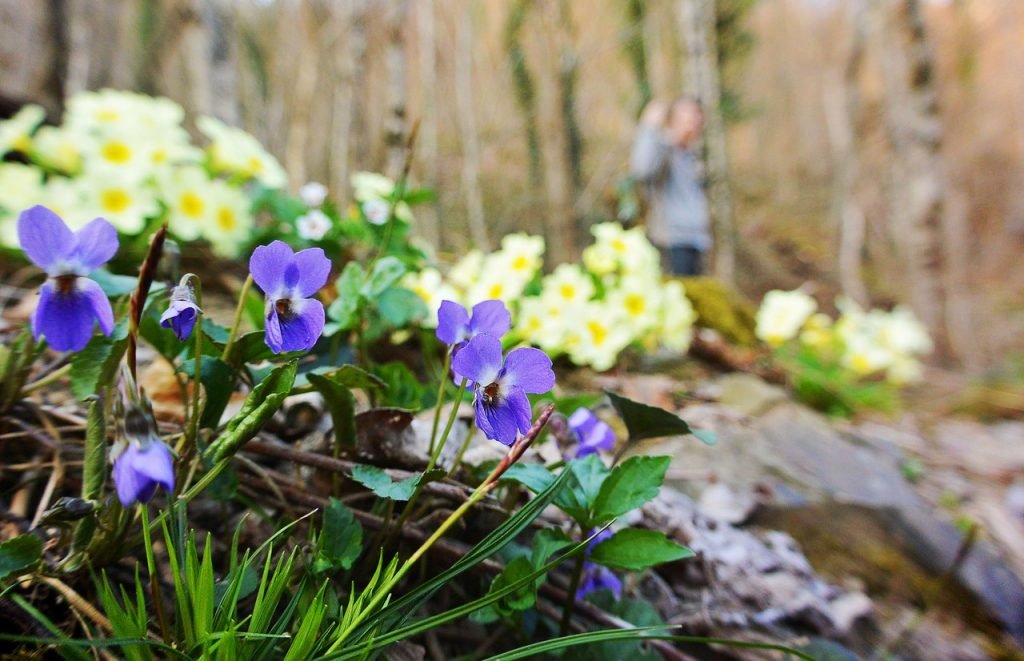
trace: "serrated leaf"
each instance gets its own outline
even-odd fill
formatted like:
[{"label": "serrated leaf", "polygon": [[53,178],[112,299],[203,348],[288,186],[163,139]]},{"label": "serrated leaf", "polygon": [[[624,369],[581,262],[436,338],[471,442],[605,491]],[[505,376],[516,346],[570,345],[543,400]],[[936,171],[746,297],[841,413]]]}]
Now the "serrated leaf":
[{"label": "serrated leaf", "polygon": [[73,396],[80,400],[97,393],[101,386],[112,384],[120,362],[127,347],[127,319],[122,319],[115,326],[110,336],[97,335],[80,351],[74,354],[71,360],[70,377],[70,386]]},{"label": "serrated leaf", "polygon": [[356,403],[352,392],[346,387],[327,377],[315,374],[308,374],[307,378],[309,382],[322,396],[332,420],[334,441],[339,447],[354,448],[356,444],[355,409]]},{"label": "serrated leaf", "polygon": [[628,570],[642,570],[663,563],[694,556],[693,551],[669,539],[660,531],[632,528],[627,528],[617,532],[610,538],[595,546],[589,554],[589,560],[613,569]]},{"label": "serrated leaf", "polygon": [[362,296],[371,300],[379,296],[396,284],[406,271],[406,266],[396,257],[389,255],[376,260],[372,271],[361,289]]},{"label": "serrated leaf", "polygon": [[631,400],[609,390],[605,390],[612,404],[622,418],[630,435],[628,441],[632,443],[644,439],[691,434],[708,444],[714,444],[715,438],[714,433],[706,430],[694,430],[682,419],[673,413],[663,409]]},{"label": "serrated leaf", "polygon": [[606,522],[634,509],[656,497],[671,461],[669,457],[656,457],[639,456],[633,457],[614,468],[603,483],[593,502],[595,524]]},{"label": "serrated leaf", "polygon": [[210,448],[209,453],[216,462],[232,455],[255,435],[263,425],[280,407],[290,391],[296,375],[296,363],[292,361],[276,368],[251,391],[240,410],[228,423],[225,431]]},{"label": "serrated leaf", "polygon": [[361,525],[356,521],[352,511],[336,498],[331,497],[324,511],[323,518],[323,528],[318,541],[318,557],[313,570],[319,572],[328,569],[349,569],[358,558],[362,548],[363,531]]},{"label": "serrated leaf", "polygon": [[396,482],[381,468],[363,464],[359,464],[353,467],[352,479],[368,488],[379,497],[397,501],[408,501],[418,486],[445,477],[446,471],[439,469],[433,469],[428,473],[424,473]]},{"label": "serrated leaf", "polygon": [[12,575],[20,575],[35,566],[40,560],[42,556],[42,541],[32,533],[20,535],[0,544],[0,581]]}]

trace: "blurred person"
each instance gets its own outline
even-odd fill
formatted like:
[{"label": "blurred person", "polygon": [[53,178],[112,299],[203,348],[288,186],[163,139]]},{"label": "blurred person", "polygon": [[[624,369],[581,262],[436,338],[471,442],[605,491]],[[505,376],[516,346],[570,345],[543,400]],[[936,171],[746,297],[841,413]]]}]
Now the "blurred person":
[{"label": "blurred person", "polygon": [[648,190],[649,209],[647,223],[647,233],[652,243],[659,248],[665,268],[673,274],[689,276],[702,274],[705,254],[711,245],[708,206],[700,174],[701,167],[694,150],[703,128],[703,115],[699,102],[690,98],[681,98],[669,103],[653,99],[642,112],[631,153],[630,172],[636,181],[645,184]]}]

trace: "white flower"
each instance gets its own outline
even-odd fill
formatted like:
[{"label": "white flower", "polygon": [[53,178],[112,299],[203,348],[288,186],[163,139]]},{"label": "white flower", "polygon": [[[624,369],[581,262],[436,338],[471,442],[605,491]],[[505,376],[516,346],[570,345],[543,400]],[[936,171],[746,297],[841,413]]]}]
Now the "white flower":
[{"label": "white flower", "polygon": [[627,323],[634,336],[638,338],[655,327],[659,320],[659,311],[663,304],[662,300],[663,290],[659,281],[637,276],[627,276],[622,279],[620,286],[608,292],[606,299],[610,305],[615,306],[623,312]]},{"label": "white flower", "polygon": [[308,240],[317,241],[323,238],[330,229],[332,225],[331,220],[324,212],[319,209],[313,209],[308,212],[298,217],[295,222],[298,235],[302,238]]},{"label": "white flower", "polygon": [[197,240],[203,233],[206,226],[214,222],[214,208],[212,182],[204,170],[198,167],[179,167],[174,169],[160,181],[161,196],[167,207],[169,228],[174,235],[183,240]]},{"label": "white flower", "polygon": [[566,307],[562,305],[552,304],[537,297],[527,297],[521,299],[518,312],[514,315],[516,333],[526,341],[541,348],[550,354],[563,352],[566,339]]},{"label": "white flower", "polygon": [[795,337],[799,332],[804,323],[816,309],[817,305],[813,298],[798,290],[790,291],[772,290],[765,295],[756,317],[756,336],[770,345],[777,346]]},{"label": "white flower", "polygon": [[906,355],[927,355],[933,350],[933,343],[925,328],[916,318],[911,309],[901,306],[897,306],[880,322],[879,339],[883,344],[897,354]]},{"label": "white flower", "polygon": [[74,181],[81,191],[83,208],[89,210],[89,215],[103,217],[122,233],[132,235],[140,233],[145,227],[147,219],[155,218],[161,211],[154,190],[140,180],[125,176],[110,176],[102,170],[87,173]]},{"label": "white flower", "polygon": [[299,196],[306,205],[311,208],[321,206],[325,200],[328,192],[327,188],[323,184],[316,182],[308,182],[299,189]]},{"label": "white flower", "polygon": [[479,277],[483,266],[484,256],[480,250],[476,249],[472,249],[463,256],[448,272],[448,277],[451,283],[458,288],[464,291],[468,290]]},{"label": "white flower", "polygon": [[369,223],[376,225],[382,225],[387,223],[390,215],[391,204],[385,200],[381,199],[370,199],[362,202],[362,210]]},{"label": "white flower", "polygon": [[542,265],[542,260],[545,249],[545,242],[543,237],[530,235],[523,233],[508,234],[501,240],[501,249],[495,253],[496,259],[501,260],[501,266],[507,269],[510,277],[521,279],[528,282]]},{"label": "white flower", "polygon": [[32,148],[32,158],[46,167],[69,174],[76,173],[80,169],[82,160],[78,141],[72,133],[62,127],[43,126],[37,132],[33,139]]},{"label": "white flower", "polygon": [[[376,173],[365,171],[354,172],[350,179],[355,199],[363,205],[366,214],[365,204],[373,200],[387,201],[390,209],[391,199],[395,191],[395,183],[386,176]],[[413,218],[411,209],[406,202],[402,201],[395,206],[395,217],[406,222],[412,222]],[[379,222],[371,221],[375,224],[383,224],[387,219]],[[377,212],[377,218],[381,214]]]}]

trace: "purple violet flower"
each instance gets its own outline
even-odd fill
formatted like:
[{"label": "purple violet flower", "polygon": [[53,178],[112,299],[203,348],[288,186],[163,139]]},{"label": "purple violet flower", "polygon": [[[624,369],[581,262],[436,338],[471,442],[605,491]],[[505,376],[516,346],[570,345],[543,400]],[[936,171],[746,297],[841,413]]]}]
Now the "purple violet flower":
[{"label": "purple violet flower", "polygon": [[250,259],[250,271],[256,283],[266,294],[266,321],[265,342],[276,353],[311,349],[322,334],[325,323],[325,314],[323,306],[318,300],[311,298],[326,282],[332,266],[321,248],[311,248],[295,252],[284,242],[277,240],[268,245],[256,247]]},{"label": "purple violet flower", "polygon": [[578,438],[578,442],[575,457],[579,458],[596,453],[600,450],[612,450],[616,439],[614,432],[609,425],[596,416],[588,408],[580,407],[568,418],[568,423]]},{"label": "purple violet flower", "polygon": [[113,476],[118,496],[123,506],[128,507],[134,502],[147,503],[155,493],[158,486],[163,486],[167,492],[173,492],[175,481],[173,459],[170,449],[163,443],[156,439],[144,442],[131,441],[114,462]]},{"label": "purple violet flower", "polygon": [[196,303],[193,290],[188,284],[175,286],[171,293],[169,306],[160,319],[160,325],[164,328],[171,328],[179,341],[185,341],[191,333],[201,311]]},{"label": "purple violet flower", "polygon": [[[609,568],[585,560],[582,578],[576,593],[577,601],[581,600],[589,593],[601,589],[607,589],[611,591],[617,600],[621,598],[623,583]],[[613,536],[612,530],[606,528],[591,540],[585,553],[588,557],[595,546]]]},{"label": "purple violet flower", "polygon": [[511,328],[511,316],[504,302],[500,300],[494,299],[481,302],[473,306],[471,315],[461,304],[448,300],[443,300],[438,310],[438,323],[436,334],[439,340],[457,349],[461,348],[465,343],[481,333],[487,333],[498,338],[502,337]]},{"label": "purple violet flower", "polygon": [[21,212],[18,222],[19,241],[27,257],[49,276],[40,291],[40,300],[32,318],[32,329],[35,337],[44,336],[51,347],[58,351],[79,351],[87,345],[93,334],[94,321],[105,335],[110,335],[114,325],[113,312],[109,301],[98,284],[86,276],[111,259],[118,250],[117,230],[106,219],[96,218],[76,232],[72,232],[58,215],[46,207],[38,205]]},{"label": "purple violet flower", "polygon": [[503,360],[500,340],[493,335],[482,333],[469,340],[453,358],[452,370],[457,377],[466,379],[475,391],[476,425],[490,438],[511,447],[520,433],[526,433],[532,425],[532,412],[526,393],[543,394],[553,387],[555,380],[551,359],[541,350],[527,347],[512,350]]}]

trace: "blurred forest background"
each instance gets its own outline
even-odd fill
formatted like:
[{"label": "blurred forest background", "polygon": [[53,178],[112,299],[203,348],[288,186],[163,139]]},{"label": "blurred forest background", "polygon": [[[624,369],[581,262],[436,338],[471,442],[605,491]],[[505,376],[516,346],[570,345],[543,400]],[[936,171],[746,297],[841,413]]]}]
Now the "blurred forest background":
[{"label": "blurred forest background", "polygon": [[437,190],[435,203],[417,211],[418,232],[443,253],[495,246],[502,235],[518,229],[546,234],[551,262],[575,259],[592,223],[632,215],[633,197],[626,180],[628,155],[637,115],[648,99],[688,94],[700,97],[707,107],[706,163],[717,237],[716,272],[752,296],[809,282],[822,302],[840,291],[865,304],[910,303],[933,331],[945,363],[979,373],[1024,361],[1024,77],[1024,3],[1017,0],[485,0],[46,0],[0,0],[0,90],[6,114],[29,100],[43,104],[56,121],[64,97],[79,90],[113,87],[169,96],[194,113],[208,113],[253,132],[282,160],[294,189],[309,180],[321,181],[345,204],[350,173],[367,168],[398,176],[409,135],[416,126],[414,183]]}]

